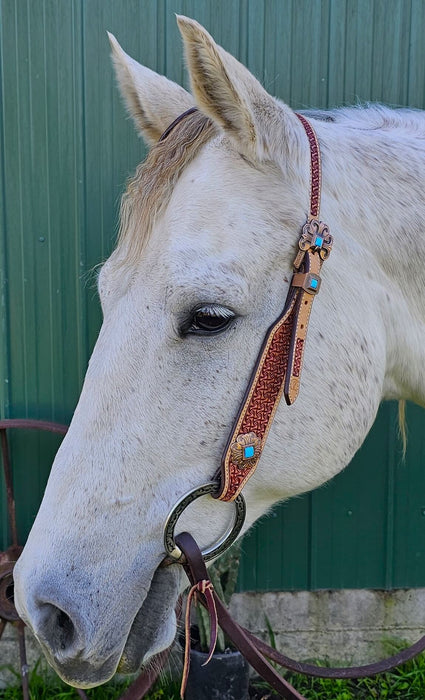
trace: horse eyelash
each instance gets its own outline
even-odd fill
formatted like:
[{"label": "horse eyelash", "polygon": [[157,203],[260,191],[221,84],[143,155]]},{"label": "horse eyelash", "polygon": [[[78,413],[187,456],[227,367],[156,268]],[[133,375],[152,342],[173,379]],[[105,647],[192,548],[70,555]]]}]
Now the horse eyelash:
[{"label": "horse eyelash", "polygon": [[235,317],[235,313],[228,308],[214,303],[207,304],[197,307],[193,310],[192,315],[194,315],[197,313],[202,312],[206,315],[213,316],[218,316],[224,319],[230,319]]},{"label": "horse eyelash", "polygon": [[224,320],[228,320],[230,321],[236,317],[236,314],[230,309],[219,304],[213,303],[199,305],[190,311],[188,315],[181,325],[180,334],[184,336],[189,333],[191,329],[196,330],[194,327],[194,319],[196,315],[201,312],[207,316],[216,317],[220,317]]}]

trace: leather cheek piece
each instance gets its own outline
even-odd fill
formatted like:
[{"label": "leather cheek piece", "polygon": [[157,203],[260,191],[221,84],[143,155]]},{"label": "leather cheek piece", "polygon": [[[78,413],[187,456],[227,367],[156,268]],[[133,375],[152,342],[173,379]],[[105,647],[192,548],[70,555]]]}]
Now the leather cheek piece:
[{"label": "leather cheek piece", "polygon": [[244,399],[223,456],[221,467],[221,487],[216,497],[225,501],[234,500],[255,470],[258,462],[284,388],[283,383],[290,354],[290,345],[294,327],[296,308],[296,296],[290,291],[290,301],[289,306],[276,323],[269,329],[258,358]]},{"label": "leather cheek piece", "polygon": [[319,220],[321,185],[321,169],[320,148],[314,129],[303,116],[297,115],[305,129],[310,144],[310,211],[302,230],[297,254],[294,263],[294,273],[282,314],[267,332],[249,383],[221,461],[220,484],[216,498],[225,501],[233,501],[255,471],[278,405],[283,395],[288,406],[293,404],[299,394],[301,372],[303,364],[308,325],[314,299],[321,286],[320,272],[322,263],[329,255],[332,245],[332,238],[327,225]]}]

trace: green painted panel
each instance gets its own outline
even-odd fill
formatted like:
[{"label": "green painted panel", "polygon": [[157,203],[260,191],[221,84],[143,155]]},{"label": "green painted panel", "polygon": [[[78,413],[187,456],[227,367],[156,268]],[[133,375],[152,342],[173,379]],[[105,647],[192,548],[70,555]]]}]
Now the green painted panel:
[{"label": "green painted panel", "polygon": [[[120,195],[127,177],[144,155],[144,148],[124,114],[111,71],[106,30],[112,31],[130,55],[187,86],[180,40],[173,13],[188,14],[203,23],[223,46],[243,61],[269,90],[295,107],[329,107],[368,99],[425,108],[425,4],[418,0],[189,0],[0,0],[0,416],[43,418],[67,422],[72,414],[102,318],[96,295],[96,269],[113,248]],[[424,535],[425,520],[424,411],[409,406],[409,444],[406,461],[402,462],[397,437],[395,404],[383,405],[370,436],[350,466],[323,489],[280,506],[246,538],[240,585],[246,589],[301,589],[331,587],[425,586]],[[11,437],[20,532],[24,540],[37,509],[59,437],[28,432]],[[8,538],[3,488],[0,503],[0,543],[5,546]]]},{"label": "green painted panel", "polygon": [[[423,466],[425,458],[425,412],[412,404],[407,408],[410,433],[406,460],[402,456],[402,448],[398,436],[397,407],[396,403],[386,403],[381,408],[372,430],[361,449],[347,468],[330,482],[314,492],[280,506],[246,537],[244,545],[246,556],[242,569],[240,584],[242,588],[250,590],[276,589],[371,588],[388,588],[424,585],[425,500],[423,496]],[[261,564],[260,571],[254,566],[259,560]]]},{"label": "green painted panel", "polygon": [[423,581],[425,565],[425,492],[423,487],[425,458],[425,413],[416,406],[410,406],[409,411],[410,420],[409,447],[405,464],[401,463],[396,464],[394,470],[394,487],[392,493],[395,526],[392,533],[394,554],[393,561],[392,581],[395,587],[408,587],[411,580],[418,582]]}]

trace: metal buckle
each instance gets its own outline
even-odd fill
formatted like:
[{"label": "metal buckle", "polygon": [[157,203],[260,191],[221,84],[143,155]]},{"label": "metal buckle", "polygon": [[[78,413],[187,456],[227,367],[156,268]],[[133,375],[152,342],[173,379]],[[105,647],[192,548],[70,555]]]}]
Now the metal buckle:
[{"label": "metal buckle", "polygon": [[[219,486],[218,482],[210,482],[189,492],[182,497],[167,516],[164,527],[164,546],[168,558],[175,562],[184,563],[184,554],[176,544],[174,538],[175,527],[179,518],[188,505],[198,498],[202,496],[215,493],[219,490]],[[240,532],[245,521],[246,509],[246,504],[243,496],[240,493],[233,502],[235,509],[234,520],[222,537],[213,545],[202,551],[202,556],[206,562],[218,556],[228,549],[236,539]]]}]

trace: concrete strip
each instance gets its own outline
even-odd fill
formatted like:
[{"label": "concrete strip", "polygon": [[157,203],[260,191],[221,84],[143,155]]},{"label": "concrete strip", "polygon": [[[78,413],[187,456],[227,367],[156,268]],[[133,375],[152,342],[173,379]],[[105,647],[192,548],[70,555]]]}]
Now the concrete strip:
[{"label": "concrete strip", "polygon": [[354,590],[303,592],[238,593],[234,596],[231,603],[231,611],[236,620],[266,641],[270,641],[266,623],[267,618],[274,633],[277,649],[299,660],[318,659],[341,663],[356,664],[373,662],[394,652],[391,642],[415,642],[425,633],[425,588],[393,591]]},{"label": "concrete strip", "polygon": [[[270,641],[266,623],[267,618],[273,630],[277,648],[286,654],[300,660],[319,660],[352,665],[376,661],[395,652],[393,644],[401,641],[415,642],[425,633],[425,588],[393,591],[350,590],[303,592],[238,593],[233,596],[230,608],[232,614],[238,622],[266,641]],[[16,682],[16,676],[4,667],[10,665],[19,673],[19,653],[16,630],[8,624],[0,644],[0,688]],[[39,647],[27,631],[29,665],[32,669],[40,655]],[[179,667],[177,656],[171,667]],[[47,663],[43,661],[43,669],[48,669]]]}]

